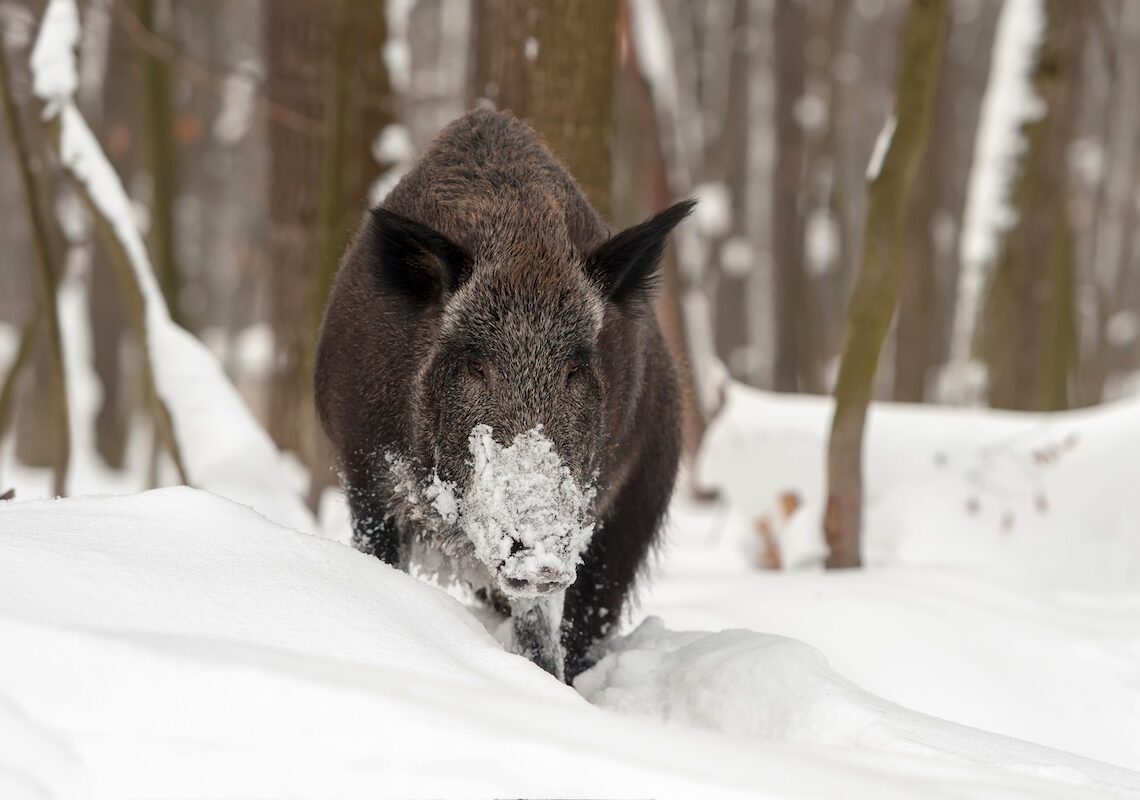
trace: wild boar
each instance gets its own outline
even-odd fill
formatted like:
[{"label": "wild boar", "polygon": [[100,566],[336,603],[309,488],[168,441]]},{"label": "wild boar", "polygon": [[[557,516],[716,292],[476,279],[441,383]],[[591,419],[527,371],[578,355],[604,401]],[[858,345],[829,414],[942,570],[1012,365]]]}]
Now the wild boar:
[{"label": "wild boar", "polygon": [[357,547],[405,571],[414,565],[463,581],[513,622],[513,649],[568,682],[597,659],[596,648],[617,620],[656,539],[673,487],[679,459],[679,390],[674,363],[653,314],[654,284],[668,233],[692,210],[693,202],[680,203],[614,236],[568,173],[525,124],[504,113],[481,110],[466,115],[446,127],[378,208],[370,209],[341,263],[323,321],[316,360],[315,389],[319,419],[337,450]]}]

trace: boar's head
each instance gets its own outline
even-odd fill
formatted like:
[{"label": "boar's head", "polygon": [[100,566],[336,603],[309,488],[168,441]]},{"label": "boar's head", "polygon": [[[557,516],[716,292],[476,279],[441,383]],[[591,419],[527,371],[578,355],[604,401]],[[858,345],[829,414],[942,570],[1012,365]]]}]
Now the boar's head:
[{"label": "boar's head", "polygon": [[478,241],[459,243],[432,228],[380,208],[373,211],[369,224],[378,289],[414,309],[415,324],[428,331],[412,393],[413,459],[448,495],[447,502],[433,504],[456,538],[463,539],[509,597],[539,596],[569,586],[593,528],[593,486],[607,454],[609,417],[622,407],[622,398],[610,397],[614,383],[599,348],[637,348],[639,337],[628,333],[652,311],[652,290],[668,232],[693,208],[686,201],[579,254],[563,232],[552,236],[517,225],[489,229]]}]

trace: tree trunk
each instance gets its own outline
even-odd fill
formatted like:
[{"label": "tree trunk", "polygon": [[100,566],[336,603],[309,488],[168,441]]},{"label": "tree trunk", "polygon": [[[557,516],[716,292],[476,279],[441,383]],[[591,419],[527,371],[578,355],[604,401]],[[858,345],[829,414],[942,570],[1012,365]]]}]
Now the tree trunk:
[{"label": "tree trunk", "polygon": [[748,332],[746,280],[752,267],[751,248],[747,236],[748,123],[751,55],[748,0],[735,0],[729,29],[727,83],[722,126],[719,138],[710,155],[707,175],[724,185],[728,194],[731,217],[724,235],[710,241],[710,249],[715,270],[715,331],[717,352],[735,378],[745,380],[750,376],[752,359],[748,349]]},{"label": "tree trunk", "polygon": [[[93,247],[91,280],[88,296],[92,333],[92,361],[101,385],[101,403],[95,419],[95,442],[98,453],[111,468],[124,467],[131,410],[143,400],[129,392],[128,374],[122,359],[124,336],[128,330],[126,309],[107,248]],[[138,85],[142,79],[136,74],[141,64],[137,48],[125,33],[121,25],[115,24],[109,30],[107,76],[103,84],[102,106],[98,115],[100,144],[129,194],[138,164],[139,136],[137,132],[140,110],[136,92],[124,91],[125,86]]]},{"label": "tree trunk", "polygon": [[803,364],[810,349],[806,340],[809,333],[804,322],[806,303],[806,284],[802,254],[802,222],[799,204],[801,194],[804,153],[803,132],[795,112],[805,90],[806,65],[805,55],[806,12],[800,0],[777,0],[774,18],[775,42],[775,121],[777,149],[772,217],[772,243],[776,324],[776,347],[773,386],[777,391],[796,392],[804,388]]},{"label": "tree trunk", "polygon": [[895,354],[892,397],[895,401],[921,403],[926,399],[927,386],[941,358],[944,304],[940,300],[938,273],[940,254],[935,242],[939,211],[947,206],[951,189],[947,182],[954,167],[954,132],[956,89],[948,56],[944,53],[939,72],[930,139],[921,162],[908,210],[900,294],[895,332]]},{"label": "tree trunk", "polygon": [[539,4],[526,0],[475,0],[473,19],[471,103],[483,98],[529,122],[571,172],[596,210],[607,220],[611,219],[613,111],[615,90],[618,0],[592,0],[586,4],[572,0],[547,0]]},{"label": "tree trunk", "polygon": [[1026,148],[1013,184],[1011,203],[1017,220],[1002,241],[983,316],[980,346],[989,374],[989,400],[991,407],[1042,411],[1068,408],[1074,386],[1078,348],[1074,306],[1075,280],[1073,226],[1069,215],[1068,150],[1074,137],[1080,98],[1081,61],[1086,35],[1087,4],[1060,0],[1045,0],[1046,26],[1032,79],[1033,88],[1046,113],[1021,128]]},{"label": "tree trunk", "polygon": [[311,119],[323,119],[320,135],[273,123],[268,130],[270,160],[268,238],[270,323],[275,335],[276,362],[270,385],[269,430],[280,447],[296,451],[310,468],[315,490],[331,481],[327,450],[316,427],[312,403],[312,362],[320,316],[340,255],[367,205],[369,189],[381,172],[370,148],[385,126],[395,121],[395,103],[381,52],[387,36],[384,4],[355,0],[315,3],[304,0],[273,0],[262,5],[264,42],[268,65],[267,95],[274,102]]},{"label": "tree trunk", "polygon": [[53,495],[65,496],[71,446],[68,397],[61,330],[58,315],[57,292],[62,276],[50,249],[48,224],[41,205],[41,191],[36,182],[31,163],[31,156],[10,81],[6,55],[0,48],[0,94],[9,137],[17,164],[32,233],[32,243],[36,258],[39,290],[39,300],[50,357],[50,370],[53,410],[51,421],[55,434],[55,451],[53,461]]},{"label": "tree trunk", "polygon": [[829,550],[828,568],[860,566],[863,484],[862,465],[864,427],[880,350],[897,303],[902,269],[902,252],[906,214],[914,179],[928,139],[940,61],[948,25],[949,0],[912,0],[907,19],[896,87],[894,114],[897,122],[879,172],[870,182],[861,268],[847,316],[844,344],[835,394],[835,409],[829,442],[827,470],[828,494],[824,530]]},{"label": "tree trunk", "polygon": [[[617,89],[618,113],[615,119],[615,148],[619,170],[615,186],[625,190],[615,190],[614,217],[618,226],[633,224],[668,206],[675,199],[668,175],[668,166],[659,126],[659,120],[649,85],[640,71],[636,50],[638,44],[629,30],[628,4],[623,2],[620,22],[623,39],[626,43]],[[683,404],[682,427],[684,454],[690,460],[695,459],[706,424],[700,410],[690,359],[681,301],[682,285],[675,247],[671,244],[666,251],[661,268],[662,283],[657,305],[657,316],[680,372]]]},{"label": "tree trunk", "polygon": [[[172,319],[185,328],[188,322],[181,310],[182,275],[178,263],[175,214],[179,187],[180,155],[174,141],[174,111],[172,70],[169,62],[152,54],[142,55],[144,62],[142,94],[144,99],[147,163],[152,181],[150,209],[150,250],[154,255],[154,267]],[[162,18],[172,14],[171,4],[162,0],[137,0],[137,15],[140,22],[150,34],[165,39],[169,38],[169,20]]]}]

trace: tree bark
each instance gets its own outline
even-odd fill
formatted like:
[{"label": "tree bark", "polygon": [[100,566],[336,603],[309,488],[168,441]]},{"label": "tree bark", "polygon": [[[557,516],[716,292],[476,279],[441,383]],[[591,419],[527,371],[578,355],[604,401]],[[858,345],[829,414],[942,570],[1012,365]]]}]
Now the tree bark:
[{"label": "tree bark", "polygon": [[1075,383],[1078,347],[1074,305],[1075,283],[1074,233],[1069,211],[1068,150],[1076,131],[1088,4],[1059,0],[1046,0],[1046,26],[1032,79],[1034,92],[1043,104],[1046,113],[1021,128],[1026,147],[1013,184],[1011,203],[1018,220],[1004,237],[982,315],[981,350],[989,371],[989,405],[998,408],[1045,411],[1068,408]]},{"label": "tree bark", "polygon": [[[92,331],[92,361],[101,385],[101,404],[95,419],[95,442],[98,453],[111,468],[124,467],[131,414],[143,400],[127,381],[128,373],[122,358],[124,336],[128,330],[126,310],[107,248],[93,247],[92,252],[92,269],[88,297]],[[97,116],[99,141],[107,157],[129,193],[139,160],[139,104],[136,92],[124,91],[125,86],[140,84],[138,51],[119,24],[113,24],[109,32],[107,78],[103,83],[102,108]]]},{"label": "tree bark", "polygon": [[725,234],[709,242],[715,273],[715,290],[716,350],[731,373],[737,380],[746,380],[751,374],[750,359],[742,360],[741,355],[748,355],[748,331],[746,282],[747,272],[728,262],[732,256],[725,247],[730,243],[751,248],[747,238],[748,126],[751,53],[748,0],[735,0],[729,30],[726,98],[720,135],[710,155],[708,175],[723,184],[728,194],[731,218]]},{"label": "tree bark", "polygon": [[[620,172],[614,186],[625,190],[615,190],[614,216],[619,226],[633,224],[668,206],[675,197],[669,178],[668,166],[660,130],[660,123],[650,87],[640,71],[636,51],[638,44],[630,32],[628,3],[622,3],[620,26],[625,46],[617,90],[618,107],[622,110],[615,117],[615,148]],[[705,420],[700,411],[692,368],[681,300],[682,284],[675,246],[671,244],[666,250],[661,268],[662,279],[656,314],[679,369],[682,388],[682,439],[686,459],[695,459],[705,428]]]},{"label": "tree bark", "polygon": [[618,7],[618,0],[591,0],[585,3],[568,0],[547,0],[539,4],[527,0],[475,0],[473,13],[471,105],[483,98],[529,122],[580,184],[594,208],[607,220],[611,219],[613,171],[612,161]]},{"label": "tree bark", "polygon": [[902,251],[906,213],[913,183],[929,134],[939,66],[948,28],[949,0],[912,0],[907,18],[895,95],[895,129],[879,172],[870,183],[861,268],[847,316],[844,343],[835,394],[835,409],[829,440],[827,470],[828,490],[824,530],[829,549],[828,568],[859,567],[863,500],[863,441],[866,416],[881,347],[897,304],[902,268]]},{"label": "tree bark", "polygon": [[270,323],[275,335],[276,362],[270,385],[269,430],[280,447],[296,451],[309,467],[313,482],[311,497],[332,480],[328,450],[315,423],[312,402],[312,362],[320,316],[340,256],[367,205],[369,188],[382,172],[370,148],[385,126],[395,121],[395,101],[381,53],[387,34],[384,3],[353,0],[313,3],[308,0],[275,0],[262,5],[264,43],[268,64],[267,94],[271,101],[309,118],[324,121],[318,136],[275,123],[268,130],[270,161],[268,231]]},{"label": "tree bark", "polygon": [[805,47],[806,13],[801,0],[777,0],[774,18],[775,42],[775,123],[777,147],[772,214],[772,243],[776,324],[776,347],[773,384],[776,391],[795,392],[804,387],[803,365],[810,348],[806,340],[809,333],[805,324],[806,290],[802,249],[803,228],[799,203],[801,194],[804,156],[803,132],[795,112],[797,104],[804,95],[806,79]]},{"label": "tree bark", "polygon": [[944,52],[934,101],[933,122],[929,142],[921,162],[909,205],[904,246],[904,257],[895,334],[895,354],[892,397],[895,401],[919,403],[925,401],[928,384],[940,360],[944,321],[938,281],[939,253],[935,239],[935,228],[940,210],[946,206],[950,189],[947,183],[954,165],[954,130],[956,90],[948,57]]},{"label": "tree bark", "polygon": [[[172,318],[178,324],[187,327],[187,320],[181,309],[182,274],[178,262],[175,213],[179,183],[180,154],[174,143],[173,84],[170,63],[152,54],[142,55],[144,61],[142,94],[144,98],[147,163],[152,180],[150,242],[150,249],[154,256],[154,267]],[[161,0],[138,0],[136,13],[140,22],[149,34],[168,39],[167,25],[161,24]]]},{"label": "tree bark", "polygon": [[31,158],[12,88],[5,54],[0,49],[0,93],[8,132],[17,164],[32,232],[32,242],[36,257],[40,299],[50,356],[51,384],[53,388],[53,426],[55,430],[56,451],[53,460],[53,495],[65,496],[71,446],[68,396],[61,329],[58,316],[57,291],[62,276],[53,258],[49,243],[48,224],[41,205],[41,197],[31,165]]}]

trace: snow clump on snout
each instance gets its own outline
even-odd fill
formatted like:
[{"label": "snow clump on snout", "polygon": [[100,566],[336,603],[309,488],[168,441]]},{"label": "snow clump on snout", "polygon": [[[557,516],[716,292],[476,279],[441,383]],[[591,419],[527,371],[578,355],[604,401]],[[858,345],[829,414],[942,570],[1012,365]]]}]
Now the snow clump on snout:
[{"label": "snow clump on snout", "polygon": [[473,459],[473,476],[460,505],[461,524],[474,546],[477,558],[497,577],[503,591],[510,596],[532,596],[561,588],[571,583],[594,528],[589,511],[595,492],[594,487],[580,488],[539,426],[518,434],[507,448],[494,441],[491,427],[481,424],[471,430],[468,447]]}]

